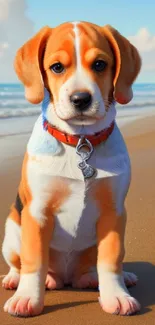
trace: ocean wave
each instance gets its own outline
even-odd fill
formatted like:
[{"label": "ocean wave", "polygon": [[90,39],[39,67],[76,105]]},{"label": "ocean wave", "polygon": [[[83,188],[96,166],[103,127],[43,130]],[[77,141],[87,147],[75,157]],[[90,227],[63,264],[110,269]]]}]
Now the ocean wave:
[{"label": "ocean wave", "polygon": [[0,119],[10,118],[15,117],[21,117],[32,116],[39,115],[41,111],[41,109],[39,108],[31,108],[27,107],[27,108],[20,109],[16,109],[8,108],[4,110],[0,109]]},{"label": "ocean wave", "polygon": [[[23,96],[25,96],[24,92],[21,88],[21,91],[17,90],[16,92],[16,90],[8,91],[0,91],[0,97],[8,99],[11,97],[12,98],[21,98],[19,97],[26,98]],[[136,90],[136,88],[133,92],[135,97],[136,96],[143,96],[141,97],[148,96],[155,96],[155,89],[151,90],[145,89],[147,90],[143,89],[140,89]]]},{"label": "ocean wave", "polygon": [[[7,100],[0,99],[0,111],[9,107],[9,109],[14,109],[12,110],[21,109],[26,109],[28,108],[34,110],[34,108],[37,108],[41,106],[39,105],[32,105],[32,104],[27,102],[24,98],[22,98],[18,100],[10,99],[5,99]],[[155,98],[149,99],[145,98],[145,100],[140,100],[136,98],[134,98],[129,104],[125,105],[121,105],[116,103],[118,107],[120,107],[121,109],[122,106],[134,108],[139,107],[155,106]]]},{"label": "ocean wave", "polygon": [[24,98],[24,94],[23,90],[19,91],[13,91],[15,90],[11,91],[0,91],[0,96],[8,98],[6,97],[14,97],[23,96]]},{"label": "ocean wave", "polygon": [[11,99],[1,100],[0,98],[0,110],[2,107],[2,109],[6,107],[6,108],[8,107],[14,109],[22,108],[20,109],[27,107],[32,107],[32,104],[30,104],[23,98],[24,99],[13,100],[15,99]]},{"label": "ocean wave", "polygon": [[124,109],[124,107],[129,108],[129,107],[134,109],[135,108],[150,107],[155,107],[155,98],[154,100],[144,101],[137,101],[139,102],[135,101],[134,103],[134,100],[130,103],[126,105],[121,105],[117,104],[117,107],[120,108]]},{"label": "ocean wave", "polygon": [[[17,108],[17,105],[15,105],[15,108],[10,107],[4,108],[0,108],[0,119],[16,117],[20,117],[33,116],[37,115],[41,113],[41,108],[39,107],[27,107]],[[132,111],[132,115],[134,110],[140,113],[141,111],[141,109],[146,109],[147,112],[147,108],[149,109],[155,108],[155,101],[151,101],[153,102],[145,102],[133,103],[125,105],[121,105],[117,104],[116,107],[120,113],[122,112],[127,113],[127,111],[131,113],[131,109]]]}]

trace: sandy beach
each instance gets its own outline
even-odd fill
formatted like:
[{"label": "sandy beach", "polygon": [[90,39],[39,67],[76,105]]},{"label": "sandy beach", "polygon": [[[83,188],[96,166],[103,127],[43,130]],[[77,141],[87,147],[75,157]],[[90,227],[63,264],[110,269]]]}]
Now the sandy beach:
[{"label": "sandy beach", "polygon": [[[3,303],[14,293],[11,291],[6,291],[0,287],[0,323],[4,325],[21,324],[32,324],[75,325],[99,325],[103,324],[110,325],[125,324],[140,325],[151,325],[155,324],[155,116],[151,117],[144,117],[121,128],[123,134],[129,151],[132,167],[132,183],[127,197],[126,204],[128,214],[128,218],[125,241],[126,245],[126,254],[124,262],[124,269],[136,273],[139,279],[136,287],[130,289],[131,294],[139,300],[142,306],[140,313],[131,317],[123,317],[105,314],[101,309],[98,303],[98,291],[83,291],[71,290],[71,287],[61,291],[46,292],[45,301],[45,306],[43,314],[38,317],[27,319],[20,319],[14,318],[3,312]],[[0,243],[2,243],[4,232],[4,224],[11,204],[15,197],[20,175],[22,161],[29,135],[25,134],[0,137],[0,198],[1,202],[0,207]],[[8,268],[0,253],[0,275],[7,274]]]}]

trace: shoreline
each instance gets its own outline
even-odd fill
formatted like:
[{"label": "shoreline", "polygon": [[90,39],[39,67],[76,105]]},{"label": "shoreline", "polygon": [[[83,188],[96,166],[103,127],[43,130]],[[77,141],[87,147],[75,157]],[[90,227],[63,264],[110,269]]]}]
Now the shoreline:
[{"label": "shoreline", "polygon": [[[16,116],[4,118],[0,118],[0,139],[10,135],[11,136],[25,134],[30,133],[33,127],[35,122],[40,114],[35,115],[22,116],[18,117]],[[121,128],[128,127],[128,125],[137,121],[139,121],[145,118],[150,118],[155,116],[155,106],[150,108],[151,107],[139,108],[133,108],[135,109],[126,106],[126,107],[117,108],[117,105],[116,108],[116,121],[120,129]],[[41,114],[41,109],[40,112]]]}]

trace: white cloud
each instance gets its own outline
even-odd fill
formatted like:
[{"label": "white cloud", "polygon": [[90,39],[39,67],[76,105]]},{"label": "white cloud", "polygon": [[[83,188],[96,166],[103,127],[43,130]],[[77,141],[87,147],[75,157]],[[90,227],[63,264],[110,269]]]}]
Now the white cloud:
[{"label": "white cloud", "polygon": [[17,50],[26,40],[32,36],[33,32],[33,24],[30,19],[26,15],[26,10],[27,6],[26,4],[26,0],[0,0],[0,82],[11,82],[18,81],[14,71],[13,66],[13,62],[15,54]]},{"label": "white cloud", "polygon": [[150,78],[150,81],[155,81],[155,35],[151,35],[151,34],[148,29],[144,27],[139,30],[136,35],[128,37],[128,38],[132,44],[136,46],[140,53],[142,60],[142,68],[141,72],[140,77],[141,80],[145,79],[146,73],[147,75],[147,79]]},{"label": "white cloud", "polygon": [[141,28],[135,36],[131,36],[127,38],[134,44],[135,45],[136,45],[139,50],[139,51],[144,52],[149,52],[153,50],[155,50],[155,35],[151,35],[147,29],[148,28]]},{"label": "white cloud", "polygon": [[[13,62],[15,54],[17,50],[26,40],[32,36],[34,32],[33,27],[33,23],[26,15],[27,4],[27,0],[0,0],[0,82],[13,82],[18,80],[14,71],[13,66]],[[127,37],[138,49],[141,55],[143,64],[142,69],[140,76],[140,80],[145,81],[147,76],[148,81],[154,79],[155,82],[155,35],[151,35],[147,28],[143,27],[135,35]]]}]

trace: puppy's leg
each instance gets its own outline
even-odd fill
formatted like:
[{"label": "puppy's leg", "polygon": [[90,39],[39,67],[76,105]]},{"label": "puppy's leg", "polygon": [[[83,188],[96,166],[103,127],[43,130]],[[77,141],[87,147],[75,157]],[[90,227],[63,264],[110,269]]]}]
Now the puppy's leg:
[{"label": "puppy's leg", "polygon": [[43,309],[44,303],[45,280],[47,272],[48,264],[48,260],[49,244],[53,229],[54,225],[54,220],[51,214],[51,210],[46,216],[46,211],[44,218],[44,224],[40,224],[31,214],[29,205],[24,207],[22,214],[21,249],[21,269],[20,282],[17,290],[13,297],[9,299],[6,303],[4,307],[4,311],[8,312],[13,315],[21,316],[26,317],[35,315],[40,314]]},{"label": "puppy's leg", "polygon": [[21,220],[20,216],[17,210],[13,204],[11,211],[6,221],[5,230],[5,235],[4,240],[2,246],[2,253],[4,258],[8,265],[9,265],[10,269],[8,273],[4,278],[2,282],[2,286],[6,289],[16,289],[18,286],[20,278],[20,260],[21,238],[21,225],[20,227]]},{"label": "puppy's leg", "polygon": [[[77,267],[73,278],[72,285],[74,288],[83,289],[89,288],[96,289],[98,288],[98,277],[96,265],[97,263],[97,248],[98,247],[94,246],[87,249],[80,254]],[[136,285],[137,281],[137,277],[134,273],[126,272],[123,271],[123,275],[124,281],[126,286],[129,287]]]},{"label": "puppy's leg", "polygon": [[104,182],[100,184],[97,189],[96,194],[96,198],[98,202],[100,211],[100,216],[97,225],[98,256],[97,264],[99,283],[100,299],[100,303],[104,311],[114,314],[127,315],[133,314],[139,310],[140,306],[138,302],[132,297],[130,295],[124,283],[123,275],[122,270],[122,263],[124,256],[124,237],[126,221],[126,215],[124,210],[121,215],[118,215],[115,202],[110,185]]}]

